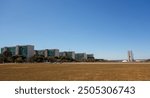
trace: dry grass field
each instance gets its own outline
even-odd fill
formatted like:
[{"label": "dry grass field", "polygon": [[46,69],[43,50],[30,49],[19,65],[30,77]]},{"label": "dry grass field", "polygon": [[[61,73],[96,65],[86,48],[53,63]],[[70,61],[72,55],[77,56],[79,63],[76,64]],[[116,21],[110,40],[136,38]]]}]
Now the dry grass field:
[{"label": "dry grass field", "polygon": [[40,63],[38,64],[0,64],[0,80],[3,81],[21,80],[22,81],[33,81],[37,80],[44,81],[50,80],[51,81],[64,81],[62,80],[68,81],[72,80],[74,81],[79,80],[83,81],[84,80],[95,80],[93,81],[110,80],[114,81],[119,80],[119,81],[124,80],[146,80],[150,80],[150,63],[99,63],[95,64],[91,63],[82,64],[75,63],[77,64],[52,64],[44,63]]}]

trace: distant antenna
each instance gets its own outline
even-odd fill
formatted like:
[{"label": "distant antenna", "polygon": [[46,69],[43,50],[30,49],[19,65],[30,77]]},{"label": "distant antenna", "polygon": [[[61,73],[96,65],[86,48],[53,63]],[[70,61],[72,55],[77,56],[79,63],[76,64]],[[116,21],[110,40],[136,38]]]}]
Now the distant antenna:
[{"label": "distant antenna", "polygon": [[130,49],[130,51],[128,51],[128,62],[133,62],[134,60],[133,53]]}]

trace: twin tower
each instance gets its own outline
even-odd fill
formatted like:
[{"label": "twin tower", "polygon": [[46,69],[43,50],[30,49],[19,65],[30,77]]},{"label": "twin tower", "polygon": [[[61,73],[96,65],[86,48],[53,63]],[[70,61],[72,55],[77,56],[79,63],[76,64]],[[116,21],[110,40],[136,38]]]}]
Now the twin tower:
[{"label": "twin tower", "polygon": [[132,50],[128,51],[128,62],[133,62],[134,60],[133,52],[131,51]]}]

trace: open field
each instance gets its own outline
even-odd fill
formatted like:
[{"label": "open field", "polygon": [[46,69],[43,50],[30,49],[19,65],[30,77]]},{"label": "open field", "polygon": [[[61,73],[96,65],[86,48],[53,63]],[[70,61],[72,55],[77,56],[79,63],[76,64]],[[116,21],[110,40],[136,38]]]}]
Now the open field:
[{"label": "open field", "polygon": [[51,80],[67,80],[65,81],[72,80],[99,80],[97,81],[106,80],[120,80],[118,81],[125,80],[150,80],[150,63],[93,63],[75,63],[69,64],[71,63],[61,64],[52,64],[44,63],[40,63],[38,64],[0,64],[0,80],[21,80],[22,81],[27,80],[25,81],[32,80],[44,80],[42,81]]}]

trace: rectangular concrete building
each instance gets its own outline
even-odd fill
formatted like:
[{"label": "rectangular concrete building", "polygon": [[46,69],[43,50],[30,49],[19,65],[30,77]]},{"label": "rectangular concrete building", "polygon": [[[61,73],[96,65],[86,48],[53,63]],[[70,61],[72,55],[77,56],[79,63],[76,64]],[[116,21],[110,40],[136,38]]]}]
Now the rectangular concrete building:
[{"label": "rectangular concrete building", "polygon": [[45,52],[45,56],[48,57],[59,57],[59,49],[46,49]]},{"label": "rectangular concrete building", "polygon": [[34,55],[41,55],[45,56],[45,50],[35,50],[34,53]]},{"label": "rectangular concrete building", "polygon": [[26,57],[28,59],[34,55],[34,46],[32,45],[16,45],[18,46],[7,47],[1,48],[1,53],[2,53],[6,51],[10,51],[12,54],[12,56],[19,55]]},{"label": "rectangular concrete building", "polygon": [[66,52],[65,52],[67,57],[74,59],[75,59],[75,52],[73,51],[68,51]]},{"label": "rectangular concrete building", "polygon": [[61,57],[65,57],[66,55],[66,53],[64,52],[59,52],[59,56]]},{"label": "rectangular concrete building", "polygon": [[38,55],[44,55],[46,57],[59,57],[59,49],[47,49],[43,50],[35,50],[35,54]]},{"label": "rectangular concrete building", "polygon": [[94,58],[94,54],[87,54],[87,59],[90,58],[88,59],[93,58]]},{"label": "rectangular concrete building", "polygon": [[76,53],[75,55],[75,59],[78,60],[86,60],[87,58],[87,54],[85,53]]},{"label": "rectangular concrete building", "polygon": [[60,51],[59,56],[67,57],[68,58],[75,59],[75,51],[63,51],[65,52],[61,52]]}]

